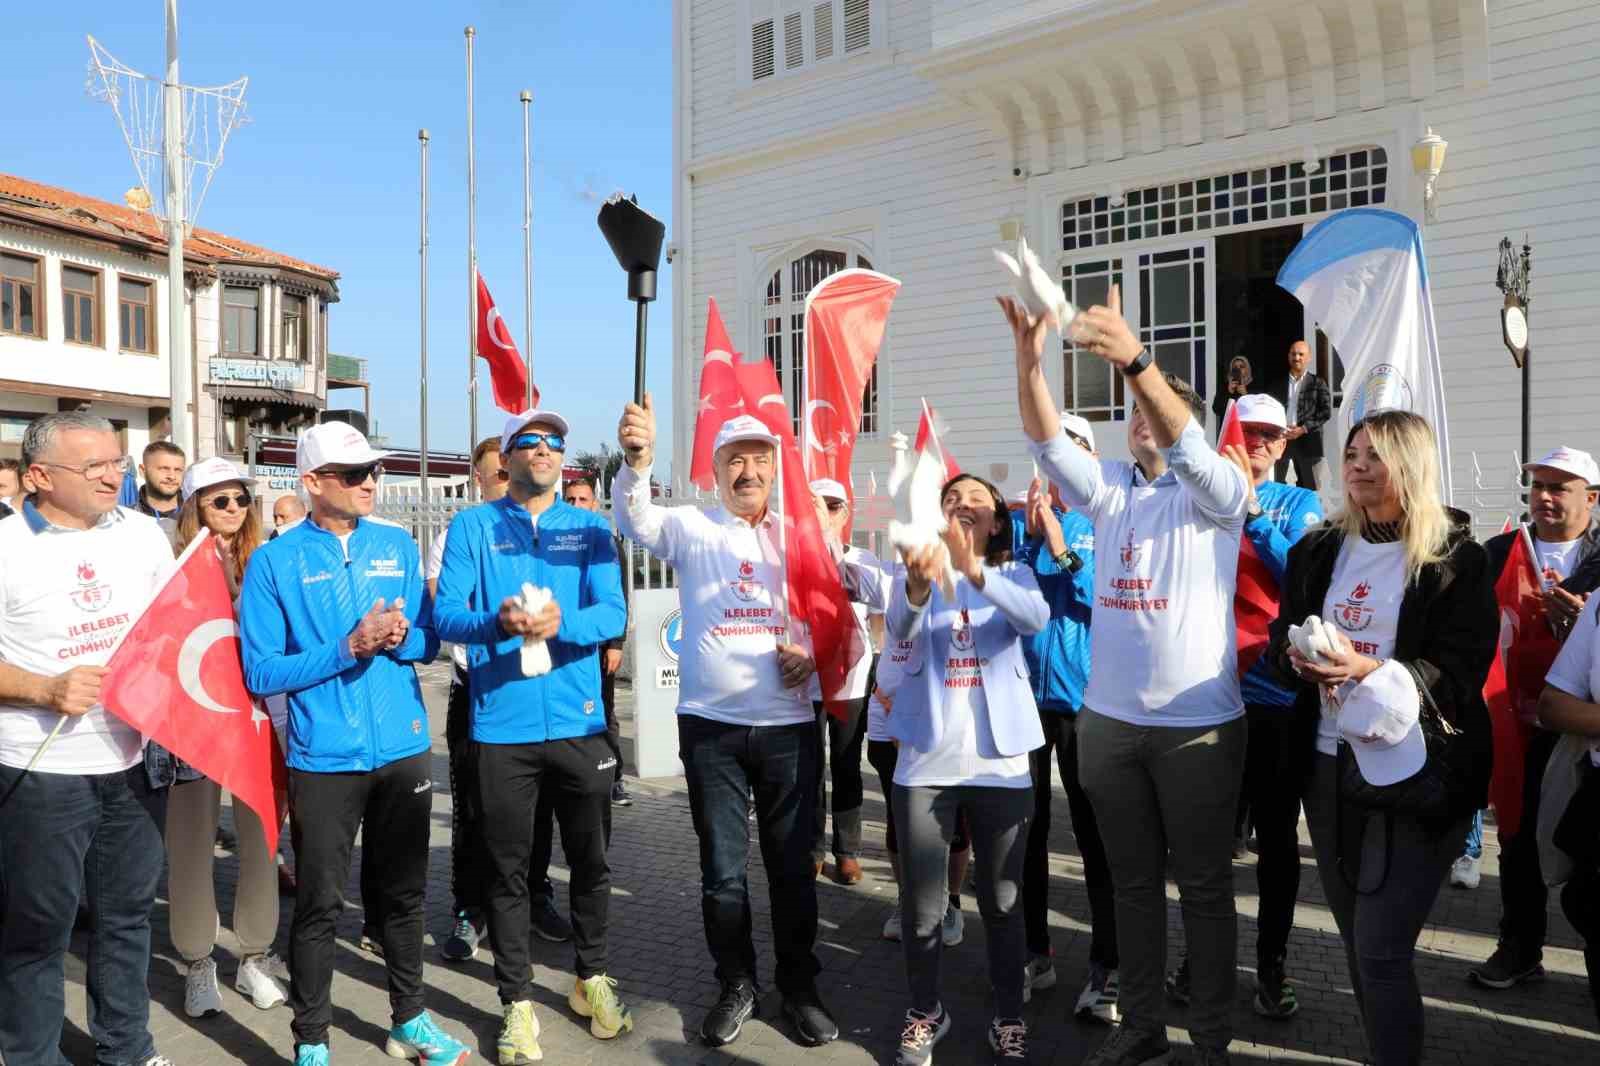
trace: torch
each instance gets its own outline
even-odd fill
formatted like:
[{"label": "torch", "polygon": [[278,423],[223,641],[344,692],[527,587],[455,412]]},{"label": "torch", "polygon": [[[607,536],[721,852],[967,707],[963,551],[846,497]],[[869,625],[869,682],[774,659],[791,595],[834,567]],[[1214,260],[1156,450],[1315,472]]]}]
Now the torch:
[{"label": "torch", "polygon": [[642,405],[645,387],[647,305],[656,298],[656,278],[665,232],[663,223],[638,206],[637,198],[616,193],[603,204],[598,215],[598,225],[620,265],[628,274],[628,298],[636,303],[636,322],[634,402]]}]

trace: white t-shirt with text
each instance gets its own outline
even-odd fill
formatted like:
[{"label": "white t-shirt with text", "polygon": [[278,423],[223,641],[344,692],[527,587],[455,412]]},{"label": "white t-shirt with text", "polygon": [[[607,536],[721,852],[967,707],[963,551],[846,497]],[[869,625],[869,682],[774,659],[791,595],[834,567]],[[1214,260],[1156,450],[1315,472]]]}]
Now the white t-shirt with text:
[{"label": "white t-shirt with text", "polygon": [[[1372,544],[1358,536],[1345,537],[1320,614],[1325,622],[1333,623],[1359,654],[1381,660],[1389,658],[1394,652],[1400,608],[1405,590],[1405,556],[1403,543]],[[1316,743],[1318,752],[1335,756],[1338,733],[1336,721],[1337,711],[1324,696]],[[1355,685],[1348,681],[1338,694],[1342,699]]]},{"label": "white t-shirt with text", "polygon": [[[1600,607],[1592,597],[1580,614],[1546,677],[1547,684],[1581,700],[1600,703],[1600,677],[1596,673],[1596,644],[1600,639]],[[1600,767],[1600,743],[1596,743],[1590,750],[1591,763]]]}]

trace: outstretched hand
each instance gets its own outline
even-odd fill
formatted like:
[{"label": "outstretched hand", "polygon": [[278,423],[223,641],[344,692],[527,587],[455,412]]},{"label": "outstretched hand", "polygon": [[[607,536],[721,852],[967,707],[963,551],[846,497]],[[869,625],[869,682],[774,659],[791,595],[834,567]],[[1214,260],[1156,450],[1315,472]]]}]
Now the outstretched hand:
[{"label": "outstretched hand", "polygon": [[1119,368],[1128,366],[1144,349],[1123,317],[1119,286],[1114,284],[1109,288],[1107,305],[1095,305],[1081,312],[1076,322],[1075,331],[1081,339],[1080,344],[1094,355]]},{"label": "outstretched hand", "polygon": [[1020,302],[1010,296],[997,296],[997,300],[1013,333],[1016,358],[1019,370],[1030,370],[1037,367],[1042,357],[1047,333],[1051,325],[1055,324],[1055,316],[1051,312],[1035,320]]},{"label": "outstretched hand", "polygon": [[653,462],[653,450],[656,437],[656,425],[652,397],[648,392],[643,396],[643,405],[627,403],[618,424],[618,441],[625,454],[626,461],[632,469],[641,470],[648,468]]}]

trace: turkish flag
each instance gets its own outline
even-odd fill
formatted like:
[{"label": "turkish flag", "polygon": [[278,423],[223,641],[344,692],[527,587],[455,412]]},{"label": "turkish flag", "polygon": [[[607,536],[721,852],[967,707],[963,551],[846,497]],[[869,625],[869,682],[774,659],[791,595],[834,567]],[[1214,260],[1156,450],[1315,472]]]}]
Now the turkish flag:
[{"label": "turkish flag", "polygon": [[923,397],[921,416],[913,445],[913,451],[918,452],[928,451],[939,458],[944,467],[946,480],[951,480],[961,473],[961,468],[951,455],[944,447],[938,435],[935,415],[927,401]]},{"label": "turkish flag", "polygon": [[238,631],[223,566],[208,532],[203,531],[179,558],[177,568],[113,653],[102,686],[102,706],[221,786],[261,817],[270,853],[275,850],[285,807],[287,777],[284,760],[268,715],[252,699],[244,683]]},{"label": "turkish flag", "polygon": [[[477,330],[477,354],[489,363],[495,405],[508,413],[516,414],[526,409],[527,371],[507,325],[497,309],[483,277],[480,272],[477,276],[478,325]],[[534,387],[532,406],[537,407],[540,397],[539,390]]]},{"label": "turkish flag", "polygon": [[[884,334],[889,312],[901,282],[880,273],[863,269],[846,269],[828,276],[807,294],[804,313],[806,409],[800,425],[806,475],[811,479],[828,478],[840,482],[854,501],[850,473],[853,446],[861,424],[863,399]],[[848,523],[843,536],[849,537]]]},{"label": "turkish flag", "polygon": [[713,489],[715,482],[713,446],[717,433],[724,422],[744,412],[744,400],[734,366],[740,356],[734,350],[714,299],[709,299],[708,314],[690,473],[690,480],[704,490]]},{"label": "turkish flag", "polygon": [[734,366],[746,410],[755,415],[780,439],[779,491],[786,598],[790,617],[804,621],[809,627],[817,673],[827,712],[843,720],[847,709],[843,694],[846,676],[866,650],[848,597],[840,581],[837,565],[824,540],[809,485],[779,381],[771,363],[764,359]]},{"label": "turkish flag", "polygon": [[1551,629],[1543,602],[1543,586],[1526,528],[1521,526],[1494,587],[1501,620],[1499,647],[1483,690],[1491,721],[1494,753],[1489,798],[1497,813],[1497,825],[1503,839],[1514,838],[1520,825],[1527,748],[1533,734],[1538,701],[1561,644]]},{"label": "turkish flag", "polygon": [[[1234,606],[1239,677],[1243,677],[1267,649],[1269,641],[1268,629],[1279,613],[1280,590],[1277,582],[1247,536],[1241,535]],[[1230,401],[1218,443],[1219,452],[1230,445],[1246,448],[1242,427],[1237,416],[1235,401]]]}]

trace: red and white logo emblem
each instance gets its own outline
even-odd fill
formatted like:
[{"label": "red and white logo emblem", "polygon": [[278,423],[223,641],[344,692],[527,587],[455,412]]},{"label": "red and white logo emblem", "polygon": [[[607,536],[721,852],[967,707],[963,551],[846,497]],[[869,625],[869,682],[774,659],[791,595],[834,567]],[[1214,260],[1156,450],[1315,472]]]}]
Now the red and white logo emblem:
[{"label": "red and white logo emblem", "polygon": [[1120,551],[1120,558],[1125,570],[1131,572],[1138,568],[1144,556],[1144,545],[1135,542],[1135,532],[1131,527],[1127,539]]},{"label": "red and white logo emblem", "polygon": [[733,594],[739,599],[745,602],[752,602],[762,595],[764,591],[764,585],[756,577],[755,567],[748,559],[740,563],[738,570],[738,579],[730,583]]},{"label": "red and white logo emblem", "polygon": [[90,562],[84,561],[77,565],[76,572],[78,587],[69,593],[69,598],[81,610],[91,613],[99,612],[109,605],[112,599],[112,591],[110,587],[97,581],[95,569]]},{"label": "red and white logo emblem", "polygon": [[1375,612],[1366,602],[1372,591],[1370,584],[1364,581],[1357,584],[1346,598],[1335,607],[1334,619],[1341,628],[1349,632],[1358,632],[1366,629],[1372,622]]},{"label": "red and white logo emblem", "polygon": [[974,645],[972,631],[970,625],[959,623],[952,627],[951,638],[951,646],[953,650],[964,652],[971,651]]}]

